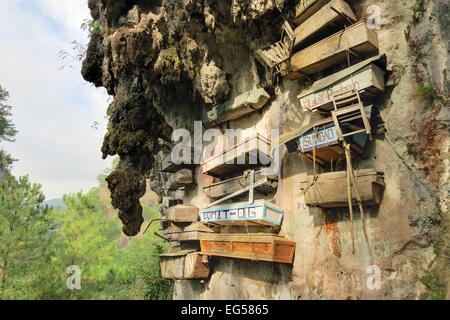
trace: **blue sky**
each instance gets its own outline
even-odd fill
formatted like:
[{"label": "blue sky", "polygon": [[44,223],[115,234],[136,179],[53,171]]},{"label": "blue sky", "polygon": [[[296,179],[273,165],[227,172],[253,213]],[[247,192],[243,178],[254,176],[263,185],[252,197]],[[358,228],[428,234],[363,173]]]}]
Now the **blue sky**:
[{"label": "blue sky", "polygon": [[[72,40],[87,43],[87,35],[80,28],[82,21],[90,16],[86,0],[0,0],[0,73],[0,84],[10,92],[9,104],[13,106],[13,119],[19,132],[15,142],[1,145],[18,160],[14,165],[13,172],[16,175],[28,174],[33,182],[41,183],[44,192],[48,199],[59,198],[64,194],[88,190],[96,185],[96,178],[104,169],[110,166],[110,160],[101,160],[100,146],[106,129],[106,109],[110,99],[104,90],[95,88],[83,80],[80,74],[80,64],[74,61],[69,63],[61,60],[57,54],[62,50],[70,52]],[[98,129],[91,128],[95,122],[100,123]]]}]

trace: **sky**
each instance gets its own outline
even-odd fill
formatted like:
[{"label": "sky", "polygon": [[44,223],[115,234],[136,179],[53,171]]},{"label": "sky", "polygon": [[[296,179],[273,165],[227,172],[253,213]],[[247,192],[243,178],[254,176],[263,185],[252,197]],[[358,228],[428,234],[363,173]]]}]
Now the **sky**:
[{"label": "sky", "polygon": [[87,44],[87,34],[80,27],[84,19],[90,18],[86,0],[0,0],[0,85],[10,93],[8,104],[13,106],[13,120],[19,132],[14,143],[3,143],[0,147],[5,149],[18,161],[13,164],[13,173],[17,176],[28,174],[33,182],[42,184],[42,190],[48,199],[60,198],[64,194],[88,191],[97,184],[97,176],[110,166],[112,159],[102,160],[100,150],[103,137],[106,131],[106,109],[110,99],[103,89],[99,89],[84,81],[80,74],[81,64],[69,58],[62,60],[58,55],[61,50],[71,52],[73,39]]}]

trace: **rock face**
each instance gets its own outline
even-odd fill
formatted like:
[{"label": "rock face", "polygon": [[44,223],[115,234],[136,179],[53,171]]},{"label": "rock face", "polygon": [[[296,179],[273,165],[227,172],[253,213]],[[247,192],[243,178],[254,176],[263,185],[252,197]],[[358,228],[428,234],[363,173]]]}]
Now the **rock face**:
[{"label": "rock face", "polygon": [[[297,154],[284,153],[275,202],[286,213],[280,232],[297,243],[294,266],[215,258],[212,277],[206,282],[176,281],[175,298],[260,299],[413,299],[427,297],[445,297],[450,283],[449,212],[448,206],[449,172],[449,73],[450,19],[448,1],[430,0],[415,3],[394,1],[360,0],[350,2],[358,18],[369,18],[368,5],[378,5],[381,10],[382,24],[378,34],[381,52],[386,53],[393,86],[377,99],[376,104],[386,128],[384,137],[373,141],[366,159],[357,164],[361,167],[373,167],[385,173],[386,190],[381,206],[370,211],[367,223],[369,243],[364,240],[360,218],[356,217],[356,255],[349,250],[350,232],[348,209],[327,213],[317,208],[306,207],[300,194],[299,180],[312,170],[312,165],[300,159]],[[162,158],[168,154],[174,144],[171,139],[172,131],[182,127],[192,132],[194,120],[199,120],[213,107],[250,90],[266,86],[269,77],[263,66],[255,60],[255,51],[279,40],[282,22],[292,18],[296,1],[284,0],[147,0],[88,0],[92,16],[98,23],[99,29],[93,30],[82,72],[84,78],[97,86],[103,86],[115,99],[108,108],[109,124],[102,148],[104,157],[119,155],[121,160],[117,168],[107,179],[113,206],[119,209],[125,235],[136,235],[140,230],[143,220],[139,199],[145,194],[146,180],[150,178],[152,188],[160,197],[165,196],[164,186],[167,179],[159,170]],[[311,116],[303,112],[296,96],[308,83],[283,79],[276,85],[274,97],[263,111],[237,121],[233,126],[251,132],[264,122],[264,126],[287,132],[311,121]],[[209,178],[197,173],[197,187],[183,192],[184,201],[201,208],[210,202],[200,191]],[[377,267],[381,272],[381,288],[369,284]]]}]

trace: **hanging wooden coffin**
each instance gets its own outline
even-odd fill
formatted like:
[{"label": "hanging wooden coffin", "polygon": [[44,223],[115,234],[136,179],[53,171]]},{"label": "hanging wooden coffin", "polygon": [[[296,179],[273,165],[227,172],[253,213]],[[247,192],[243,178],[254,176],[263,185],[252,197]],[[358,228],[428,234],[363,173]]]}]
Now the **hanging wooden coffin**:
[{"label": "hanging wooden coffin", "polygon": [[[233,178],[226,180],[217,182],[207,186],[203,188],[204,193],[209,197],[215,199],[224,197],[250,185],[250,176],[248,170],[244,175]],[[278,177],[274,176],[264,176],[263,171],[259,171],[255,173],[255,181],[259,181],[267,177],[267,182],[263,185],[256,188],[255,187],[256,191],[266,194],[269,194],[275,192],[278,186]]]},{"label": "hanging wooden coffin", "polygon": [[216,256],[250,260],[255,261],[265,261],[292,264],[294,259],[296,243],[278,235],[268,234],[210,234],[205,236],[200,242],[202,254],[210,256]]},{"label": "hanging wooden coffin", "polygon": [[274,226],[278,226],[281,224],[283,217],[283,211],[272,203],[261,200],[257,200],[252,204],[246,202],[217,206],[202,210],[200,214],[200,221],[203,222],[213,223],[221,225],[237,225],[256,224]]},{"label": "hanging wooden coffin", "polygon": [[257,133],[256,135],[248,138],[231,148],[224,150],[217,155],[205,161],[202,165],[202,173],[205,174],[216,177],[222,177],[227,174],[238,171],[242,171],[251,168],[263,166],[269,166],[271,162],[271,149],[270,140]]},{"label": "hanging wooden coffin", "polygon": [[[337,160],[337,159],[345,157],[345,153],[338,136],[335,124],[332,117],[317,121],[312,124],[300,129],[284,135],[280,138],[280,144],[285,144],[290,153],[299,151],[308,158],[313,159],[314,148],[316,152],[316,161],[322,164]],[[353,154],[357,155],[361,155],[369,140],[367,135],[362,133],[350,137],[348,141],[351,145]],[[373,108],[370,106],[365,107],[366,115],[369,119]]]},{"label": "hanging wooden coffin", "polygon": [[[202,151],[191,147],[181,146],[175,146],[173,151],[174,155],[170,154],[166,156],[162,162],[160,172],[171,173],[175,173],[183,169],[193,169],[196,163],[198,163],[197,159],[201,158]],[[173,159],[176,157],[178,159]]]},{"label": "hanging wooden coffin", "polygon": [[209,264],[207,262],[207,257],[201,255],[201,254],[193,252],[185,253],[187,252],[179,252],[170,254],[160,255],[160,262],[162,278],[166,279],[181,280],[197,280],[208,279],[210,272]]},{"label": "hanging wooden coffin", "polygon": [[262,108],[269,101],[270,97],[269,93],[263,88],[259,88],[242,94],[220,106],[217,106],[207,113],[207,119],[204,121],[206,126],[208,127],[214,124],[220,124],[224,122],[238,119],[246,115]]},{"label": "hanging wooden coffin", "polygon": [[304,111],[314,111],[325,112],[333,110],[333,95],[353,89],[358,90],[362,99],[367,102],[377,94],[383,92],[385,88],[384,75],[384,71],[374,63],[378,60],[380,60],[381,56],[369,59],[329,76],[317,81],[310,87],[302,91],[298,97]]},{"label": "hanging wooden coffin", "polygon": [[[305,180],[301,181],[301,188],[304,192],[306,205],[315,206],[326,208],[348,207],[347,188],[347,171],[342,172],[335,172],[320,174],[315,183],[311,183],[314,181],[314,176],[308,176]],[[373,169],[362,169],[360,170],[355,170],[356,185],[360,196],[365,205],[377,205],[381,203],[385,187],[384,180],[384,174]],[[352,198],[356,200],[356,194],[352,188]]]},{"label": "hanging wooden coffin", "polygon": [[221,231],[217,228],[209,227],[202,223],[195,222],[189,224],[171,223],[169,227],[164,230],[164,238],[169,241],[196,241],[200,240],[201,236],[206,233],[215,233]]},{"label": "hanging wooden coffin", "polygon": [[181,188],[191,187],[194,183],[193,172],[191,169],[183,169],[175,173],[169,175],[169,178],[166,184],[166,190],[171,191],[177,190]]},{"label": "hanging wooden coffin", "polygon": [[378,40],[376,31],[368,29],[365,21],[361,21],[339,32],[304,49],[294,54],[290,60],[290,63],[285,64],[282,74],[290,79],[298,79],[306,75],[311,75],[325,70],[347,60],[347,53],[349,49],[351,54],[355,54],[361,57],[365,57],[378,54]]},{"label": "hanging wooden coffin", "polygon": [[199,210],[197,207],[190,205],[177,205],[167,209],[166,214],[166,219],[175,222],[193,222],[198,221],[198,214]]},{"label": "hanging wooden coffin", "polygon": [[355,15],[349,5],[344,0],[332,0],[331,2],[325,5],[308,19],[295,29],[295,37],[294,48],[297,48],[312,38],[316,39],[318,34],[330,29],[342,28],[346,24],[352,24],[357,20]]},{"label": "hanging wooden coffin", "polygon": [[308,19],[318,11],[322,7],[327,4],[331,0],[299,0],[295,8],[294,21],[298,26]]}]

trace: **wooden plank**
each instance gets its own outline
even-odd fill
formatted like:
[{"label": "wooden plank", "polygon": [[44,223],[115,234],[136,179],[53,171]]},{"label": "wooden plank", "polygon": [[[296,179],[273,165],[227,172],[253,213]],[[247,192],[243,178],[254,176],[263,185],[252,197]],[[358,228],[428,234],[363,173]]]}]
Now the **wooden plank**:
[{"label": "wooden plank", "polygon": [[266,90],[260,88],[245,93],[240,95],[220,106],[217,106],[207,113],[207,117],[204,122],[206,127],[216,124],[220,124],[229,121],[238,119],[248,114],[260,109],[266,105],[270,98],[269,92],[268,94]]},{"label": "wooden plank", "polygon": [[243,171],[247,169],[263,166],[269,166],[271,162],[271,156],[270,141],[261,135],[257,134],[248,138],[236,145],[228,149],[221,152],[216,156],[206,160],[202,165],[201,170],[203,174],[205,174],[216,177],[222,177],[230,173],[238,171]]},{"label": "wooden plank", "polygon": [[265,261],[292,264],[294,257],[296,243],[280,236],[268,234],[216,234],[214,235],[208,235],[200,241],[202,254],[216,256],[251,260],[256,261]]},{"label": "wooden plank", "polygon": [[197,253],[189,253],[189,254],[177,256],[171,255],[160,255],[160,261],[162,276],[164,279],[183,280],[197,280],[206,279],[209,277],[210,271],[209,264],[204,263],[204,258],[201,254]]},{"label": "wooden plank", "polygon": [[343,25],[350,22],[352,23],[356,22],[357,18],[348,4],[342,0],[332,0],[331,2],[325,5],[302,24],[295,29],[295,37],[294,48],[298,48],[303,43],[320,32],[322,32],[326,29],[330,29],[339,25]]},{"label": "wooden plank", "polygon": [[263,200],[256,200],[252,205],[247,202],[244,202],[226,205],[226,204],[201,210],[200,215],[200,221],[222,225],[244,225],[251,222],[270,226],[280,226],[283,218],[283,210],[271,203]]},{"label": "wooden plank", "polygon": [[268,233],[221,233],[217,234],[207,234],[203,235],[201,240],[217,241],[234,242],[251,242],[272,243],[274,239],[282,240],[286,240],[286,238],[280,235]]},{"label": "wooden plank", "polygon": [[297,5],[296,5],[294,18],[294,22],[298,25],[302,24],[302,23],[308,19],[314,14],[323,6],[329,2],[331,0],[299,0]]},{"label": "wooden plank", "polygon": [[190,205],[176,205],[176,206],[168,208],[166,218],[171,221],[176,222],[193,222],[198,221],[198,214],[199,210],[197,207]]},{"label": "wooden plank", "polygon": [[[336,172],[320,174],[316,182],[311,185],[314,178],[313,176],[309,176],[301,182],[301,189],[306,190],[305,195],[305,204],[313,206],[317,206],[325,208],[348,207],[346,171],[342,171]],[[355,170],[356,183],[362,200],[365,205],[377,205],[381,203],[385,186],[383,177],[383,173],[377,171],[373,169],[364,169],[360,170]],[[352,196],[354,200],[357,196],[352,189]],[[353,202],[356,206],[356,201]]]},{"label": "wooden plank", "polygon": [[[373,98],[373,93],[377,94],[383,92],[385,88],[384,83],[384,71],[382,70],[374,64],[370,64],[364,68],[356,71],[356,72],[348,74],[344,77],[317,91],[312,92],[308,89],[304,90],[298,97],[299,98],[304,111],[329,111],[333,109],[333,104],[332,99],[334,95],[348,90],[355,89],[359,90],[362,100],[367,102]],[[328,78],[333,79],[333,74]]]},{"label": "wooden plank", "polygon": [[302,74],[312,75],[318,72],[323,71],[342,62],[346,61],[347,57],[347,50],[351,50],[361,56],[374,55],[378,54],[378,40],[376,32],[368,29],[365,21],[361,21],[346,29],[335,34],[313,45],[294,54],[290,60],[290,64],[285,64],[282,69],[282,74],[290,79],[298,79],[302,77]]},{"label": "wooden plank", "polygon": [[[204,187],[203,190],[206,195],[211,198],[215,199],[224,197],[233,193],[241,189],[249,186],[250,182],[250,176],[247,171],[244,175],[229,179],[228,180],[220,181]],[[270,193],[276,191],[278,184],[278,177],[272,176],[268,177],[264,175],[262,170],[255,172],[255,181],[259,181],[266,177],[268,178],[268,182],[262,186],[256,188],[256,192],[257,191],[264,193]]]},{"label": "wooden plank", "polygon": [[209,227],[202,223],[195,222],[193,223],[185,224],[173,223],[166,229],[164,231],[164,236],[166,240],[173,241],[196,241],[200,240],[202,234],[207,233],[215,233],[221,230],[217,227]]}]

